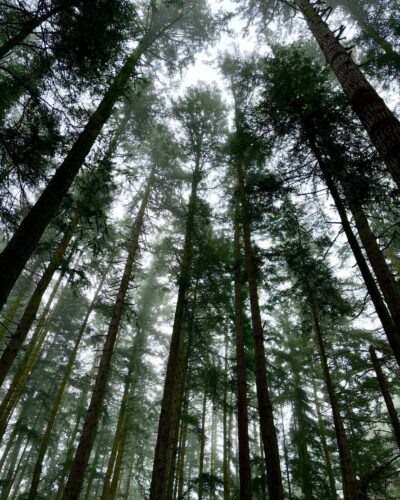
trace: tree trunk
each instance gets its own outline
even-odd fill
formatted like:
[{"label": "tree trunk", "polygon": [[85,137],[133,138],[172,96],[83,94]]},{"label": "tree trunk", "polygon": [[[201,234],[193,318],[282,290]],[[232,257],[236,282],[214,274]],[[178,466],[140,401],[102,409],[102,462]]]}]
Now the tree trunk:
[{"label": "tree trunk", "polygon": [[246,500],[251,500],[252,496],[251,467],[249,445],[248,422],[247,382],[246,371],[243,321],[243,282],[242,261],[240,237],[240,205],[236,203],[235,211],[234,232],[234,247],[233,251],[234,259],[234,292],[235,322],[236,350],[236,369],[237,391],[237,408],[238,430],[239,464],[240,492],[241,499]]},{"label": "tree trunk", "polygon": [[207,403],[207,395],[206,388],[204,388],[202,411],[201,429],[200,436],[200,450],[199,467],[199,471],[198,496],[198,500],[203,500],[204,480],[204,465],[205,443],[205,423]]},{"label": "tree trunk", "polygon": [[90,404],[87,413],[79,444],[75,455],[68,480],[62,498],[65,500],[77,499],[82,488],[84,474],[89,458],[95,436],[96,428],[104,399],[105,392],[111,364],[112,357],[131,277],[133,268],[137,255],[139,247],[139,240],[142,230],[145,212],[148,202],[153,181],[153,172],[149,178],[143,195],[141,205],[135,220],[129,242],[129,250],[119,288],[113,308],[110,322],[102,354]]},{"label": "tree trunk", "polygon": [[385,402],[391,423],[393,428],[393,432],[398,446],[400,449],[400,421],[391,396],[386,378],[383,372],[379,361],[376,354],[375,348],[371,344],[369,351],[371,359],[377,378],[381,392]]},{"label": "tree trunk", "polygon": [[336,437],[339,452],[340,464],[343,481],[343,488],[344,500],[357,500],[360,496],[360,491],[358,481],[354,471],[350,447],[336,395],[328,364],[324,341],[317,310],[315,305],[311,302],[311,309],[314,332],[315,332],[323,374],[332,411]]},{"label": "tree trunk", "polygon": [[0,408],[0,440],[2,439],[7,429],[8,422],[17,403],[25,387],[27,381],[40,355],[42,347],[47,337],[51,325],[51,321],[53,314],[49,315],[49,311],[63,279],[65,273],[61,273],[53,288],[49,298],[44,308],[28,345],[25,353],[16,371],[9,387],[2,401]]},{"label": "tree trunk", "polygon": [[298,457],[302,467],[301,470],[301,485],[304,497],[305,500],[313,500],[314,498],[313,491],[312,472],[309,453],[308,450],[306,438],[307,434],[306,428],[304,403],[303,398],[304,394],[301,388],[300,376],[296,368],[292,365],[292,370],[294,377],[294,412],[297,424],[296,435],[295,441],[297,442]]},{"label": "tree trunk", "polygon": [[5,483],[3,486],[1,495],[0,500],[7,500],[8,497],[13,484],[13,480],[15,476],[15,469],[22,444],[23,440],[23,436],[21,434],[16,441],[13,448],[8,466],[7,475],[5,479]]},{"label": "tree trunk", "polygon": [[337,500],[338,498],[336,488],[335,478],[334,475],[326,437],[326,432],[322,417],[321,407],[315,383],[313,379],[313,384],[314,403],[316,408],[319,432],[324,455],[325,467],[333,500]]},{"label": "tree trunk", "polygon": [[176,427],[179,422],[179,410],[181,406],[180,396],[182,396],[180,375],[182,364],[182,358],[184,354],[184,333],[183,329],[186,299],[190,283],[190,272],[192,241],[192,235],[194,227],[194,219],[197,202],[197,191],[200,180],[200,162],[199,159],[196,163],[193,175],[191,194],[188,208],[182,261],[180,272],[178,294],[166,372],[157,437],[152,475],[150,494],[150,500],[168,500],[169,483]]},{"label": "tree trunk", "polygon": [[225,361],[224,365],[225,377],[224,391],[223,404],[223,473],[224,495],[224,500],[231,500],[230,470],[229,461],[229,447],[228,424],[228,356],[229,352],[228,348],[229,342],[228,334],[226,334],[225,341]]},{"label": "tree trunk", "polygon": [[310,0],[295,0],[296,5],[304,16],[309,28],[316,40],[329,65],[336,76],[350,102],[352,108],[359,118],[375,147],[388,167],[396,184],[400,189],[400,122],[371,85],[352,58],[350,52],[343,47],[338,39],[323,20],[318,10],[311,4]]},{"label": "tree trunk", "polygon": [[[289,466],[289,458],[287,445],[286,438],[286,434],[284,422],[283,411],[282,405],[280,408],[281,425],[282,429],[283,442],[284,454],[285,466],[286,478],[288,486],[288,494],[289,500],[292,500],[291,485]],[[260,447],[261,455],[262,453],[262,442]]]},{"label": "tree trunk", "polygon": [[62,10],[62,9],[66,7],[59,6],[56,8],[50,9],[49,11],[39,16],[35,17],[24,23],[19,31],[5,42],[4,44],[0,46],[0,60],[4,57],[17,46],[23,42],[34,30],[49,19],[55,14]]},{"label": "tree trunk", "polygon": [[99,105],[78,137],[64,160],[44,190],[35,204],[23,220],[14,235],[0,255],[0,274],[2,278],[0,286],[0,309],[2,308],[16,281],[46,228],[56,213],[91,149],[106,122],[109,118],[116,102],[123,92],[142,55],[155,40],[158,35],[149,36],[144,36],[136,48],[127,59],[105,94]]},{"label": "tree trunk", "polygon": [[65,254],[65,252],[75,232],[81,216],[81,212],[79,209],[71,220],[67,229],[63,237],[52,255],[49,263],[45,271],[39,281],[28,303],[15,331],[12,335],[0,359],[0,386],[2,385],[6,376],[22,345],[25,340],[34,321],[43,296],[54,274],[57,270]]},{"label": "tree trunk", "polygon": [[369,294],[393,352],[396,358],[398,364],[400,367],[400,328],[395,325],[390,315],[365,258],[347,216],[346,209],[331,175],[318,151],[313,149],[315,154],[327,186],[332,197],[341,220],[342,226],[360,271]]},{"label": "tree trunk", "polygon": [[275,500],[284,499],[277,436],[274,421],[272,404],[269,391],[267,377],[267,368],[264,341],[264,335],[258,298],[257,281],[257,271],[252,248],[249,212],[246,199],[243,168],[241,159],[237,157],[236,162],[238,189],[241,207],[243,236],[247,274],[249,289],[250,305],[254,343],[257,398],[261,432],[263,441],[267,473],[269,496]]},{"label": "tree trunk", "polygon": [[69,356],[69,359],[60,385],[53,401],[46,428],[41,440],[34,469],[29,493],[28,500],[32,500],[36,499],[41,474],[43,461],[45,457],[50,440],[51,434],[57,417],[64,392],[71,375],[76,359],[81,340],[86,329],[90,316],[104,283],[106,276],[105,272],[101,279],[91,303],[88,309],[76,339],[75,344]]}]

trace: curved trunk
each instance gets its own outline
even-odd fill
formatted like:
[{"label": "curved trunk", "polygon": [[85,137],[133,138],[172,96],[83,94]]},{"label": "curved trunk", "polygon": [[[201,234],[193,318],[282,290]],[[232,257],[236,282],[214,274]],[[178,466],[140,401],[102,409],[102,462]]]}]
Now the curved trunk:
[{"label": "curved trunk", "polygon": [[102,353],[93,392],[80,439],[72,465],[70,473],[63,495],[64,500],[78,498],[83,485],[84,473],[88,463],[95,436],[98,421],[104,399],[115,344],[120,325],[123,310],[131,278],[133,268],[139,248],[139,238],[142,231],[145,211],[147,206],[153,181],[153,174],[151,174],[147,182],[140,207],[134,223],[129,241],[129,249],[121,281],[112,311],[111,318]]},{"label": "curved trunk", "polygon": [[396,184],[400,189],[400,123],[392,111],[388,108],[383,100],[367,80],[357,64],[353,60],[349,51],[343,47],[335,35],[323,20],[317,8],[308,0],[295,0],[295,4],[303,14],[308,25],[328,63],[341,85],[354,111],[357,115],[377,150],[386,164]]},{"label": "curved trunk", "polygon": [[267,379],[267,367],[264,343],[264,335],[258,298],[257,281],[257,272],[252,247],[250,225],[250,220],[245,191],[243,168],[241,161],[238,157],[236,163],[238,189],[241,205],[242,225],[249,293],[254,345],[256,384],[259,416],[266,463],[268,488],[270,497],[276,500],[284,499],[277,435],[274,422],[273,409]]},{"label": "curved trunk", "polygon": [[251,500],[252,496],[251,477],[251,469],[248,427],[247,377],[246,372],[243,321],[243,316],[242,261],[240,239],[240,208],[237,203],[235,209],[234,234],[234,296],[235,318],[236,354],[237,401],[238,436],[239,460],[240,496],[242,500]]}]

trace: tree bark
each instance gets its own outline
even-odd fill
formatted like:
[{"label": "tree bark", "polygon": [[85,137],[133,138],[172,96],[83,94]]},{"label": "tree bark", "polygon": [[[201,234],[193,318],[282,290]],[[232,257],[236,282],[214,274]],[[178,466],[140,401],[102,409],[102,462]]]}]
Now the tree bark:
[{"label": "tree bark", "polygon": [[231,485],[229,459],[229,447],[228,424],[228,356],[229,352],[228,348],[229,342],[228,334],[226,334],[225,343],[225,364],[224,362],[225,376],[224,392],[223,403],[223,473],[224,495],[224,500],[231,500]]},{"label": "tree bark", "polygon": [[129,242],[129,249],[121,281],[113,308],[110,322],[102,354],[90,404],[87,413],[80,440],[72,465],[69,477],[63,495],[63,500],[77,499],[82,488],[84,472],[88,463],[105,394],[115,344],[120,325],[123,310],[134,264],[136,259],[139,247],[139,240],[142,230],[145,211],[148,203],[154,175],[150,174],[142,199],[140,207],[133,226]]},{"label": "tree bark", "polygon": [[81,216],[81,212],[79,209],[71,220],[67,229],[63,237],[52,255],[49,263],[44,273],[38,283],[28,303],[15,331],[12,335],[0,359],[0,386],[2,385],[6,376],[22,345],[25,340],[34,321],[42,298],[54,274],[57,270],[65,254],[65,252],[75,232]]},{"label": "tree bark", "polygon": [[35,204],[23,220],[14,235],[0,255],[0,274],[2,278],[0,286],[0,309],[2,308],[16,281],[46,228],[56,213],[102,129],[111,114],[115,104],[122,94],[142,55],[156,39],[158,35],[148,36],[144,36],[136,48],[127,59],[83,130],[78,137],[64,160],[44,190]]},{"label": "tree bark", "polygon": [[251,467],[249,445],[248,421],[247,380],[246,373],[243,320],[243,285],[242,262],[240,238],[240,205],[236,203],[235,211],[234,232],[234,247],[233,251],[234,261],[234,292],[235,322],[236,350],[236,369],[237,391],[237,408],[238,430],[239,464],[240,494],[242,500],[251,500],[252,496]]},{"label": "tree bark", "polygon": [[335,204],[337,210],[341,220],[342,226],[365,284],[368,292],[381,323],[398,364],[400,367],[400,327],[396,326],[391,317],[373,276],[349,221],[344,204],[334,181],[322,158],[317,151],[314,150],[324,179]]},{"label": "tree bark", "polygon": [[384,399],[391,423],[393,428],[393,432],[398,446],[400,449],[400,420],[393,402],[389,389],[387,381],[382,369],[376,353],[375,349],[371,344],[369,351],[371,359],[377,378],[382,395]]},{"label": "tree bark", "polygon": [[180,272],[178,294],[172,333],[163,393],[153,467],[150,494],[150,500],[167,500],[168,496],[170,475],[176,426],[179,421],[179,411],[181,407],[179,400],[181,395],[179,375],[181,370],[184,347],[184,335],[183,328],[187,294],[190,283],[190,271],[192,243],[192,236],[194,225],[194,219],[197,202],[197,192],[200,179],[200,159],[196,163],[193,175],[192,185],[187,217],[182,262]]},{"label": "tree bark", "polygon": [[400,123],[392,111],[388,108],[383,100],[367,80],[352,58],[350,52],[343,47],[338,39],[323,20],[318,10],[311,4],[310,0],[295,0],[296,5],[302,13],[308,25],[328,63],[341,85],[354,111],[357,115],[377,150],[386,164],[396,184],[400,189]]},{"label": "tree bark", "polygon": [[343,481],[343,488],[344,500],[358,500],[360,497],[360,487],[354,470],[350,447],[339,406],[329,368],[328,363],[323,336],[321,328],[317,309],[311,300],[311,310],[313,326],[316,337],[324,379],[329,399],[332,412],[336,438],[339,452],[340,464]]},{"label": "tree bark", "polygon": [[267,381],[267,368],[264,341],[264,335],[258,298],[257,281],[257,271],[252,248],[249,211],[245,191],[243,166],[240,158],[236,158],[237,181],[240,203],[241,203],[242,225],[246,265],[249,291],[254,347],[257,397],[261,431],[263,442],[266,463],[268,488],[270,497],[276,500],[280,500],[284,498],[277,436],[274,422],[273,409]]},{"label": "tree bark", "polygon": [[106,276],[104,272],[91,303],[87,311],[84,319],[75,341],[75,344],[69,356],[69,359],[64,371],[64,374],[54,399],[49,416],[46,428],[41,440],[34,468],[28,500],[33,500],[36,498],[42,471],[42,465],[47,451],[51,436],[65,390],[71,375],[73,367],[75,363],[79,347],[90,317],[100,292],[103,286]]},{"label": "tree bark", "polygon": [[324,455],[325,467],[333,500],[337,500],[338,499],[334,474],[333,472],[332,465],[326,437],[326,432],[324,424],[322,418],[321,406],[317,392],[315,382],[313,379],[313,387],[314,403],[316,408],[319,432]]},{"label": "tree bark", "polygon": [[17,33],[7,40],[4,44],[0,46],[0,60],[4,57],[17,46],[21,44],[34,30],[64,8],[66,8],[62,6],[58,6],[57,8],[50,9],[49,11],[39,16],[33,18],[25,22]]},{"label": "tree bark", "polygon": [[204,465],[205,443],[205,423],[207,403],[207,392],[205,387],[204,390],[202,409],[202,418],[201,422],[200,445],[199,470],[198,496],[198,500],[203,500],[204,480]]}]

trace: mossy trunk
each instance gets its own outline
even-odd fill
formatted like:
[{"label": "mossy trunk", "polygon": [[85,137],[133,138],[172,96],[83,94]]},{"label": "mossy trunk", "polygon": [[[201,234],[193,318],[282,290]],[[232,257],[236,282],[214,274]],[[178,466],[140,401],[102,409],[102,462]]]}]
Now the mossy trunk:
[{"label": "mossy trunk", "polygon": [[31,485],[28,497],[28,500],[33,500],[36,498],[42,471],[42,465],[49,445],[50,439],[56,420],[64,393],[66,387],[70,379],[82,338],[85,332],[90,316],[103,285],[106,275],[105,273],[100,281],[100,282],[90,305],[88,309],[75,341],[75,344],[69,356],[69,359],[64,371],[64,374],[53,401],[45,431],[41,439],[32,477]]},{"label": "mossy trunk", "polygon": [[34,321],[43,296],[55,273],[59,267],[64,257],[67,248],[75,232],[81,216],[81,212],[79,209],[71,220],[67,229],[63,237],[54,251],[45,271],[39,281],[24,311],[15,331],[11,336],[7,345],[4,350],[0,359],[0,386],[3,384],[4,380],[22,345],[25,340]]}]

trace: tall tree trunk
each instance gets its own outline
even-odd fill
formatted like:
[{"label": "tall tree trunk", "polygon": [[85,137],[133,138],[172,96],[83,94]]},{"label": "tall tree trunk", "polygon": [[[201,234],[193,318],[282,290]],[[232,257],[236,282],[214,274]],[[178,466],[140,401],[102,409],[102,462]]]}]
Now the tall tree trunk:
[{"label": "tall tree trunk", "polygon": [[0,46],[0,60],[4,57],[17,46],[23,42],[35,29],[48,20],[55,14],[62,10],[62,9],[66,7],[60,6],[49,10],[45,13],[39,16],[34,17],[28,21],[23,24],[19,31]]},{"label": "tall tree trunk", "polygon": [[302,464],[301,475],[301,484],[304,497],[305,500],[314,500],[313,490],[312,472],[309,453],[306,439],[307,435],[305,417],[305,412],[303,396],[304,394],[301,388],[300,377],[297,368],[292,365],[292,370],[294,377],[294,412],[297,424],[296,434],[296,438],[299,462]]},{"label": "tall tree trunk", "polygon": [[250,219],[245,190],[243,166],[239,156],[236,161],[238,191],[241,205],[242,225],[247,275],[249,288],[250,305],[254,343],[256,383],[260,427],[263,441],[267,473],[269,496],[275,500],[283,499],[283,489],[277,437],[274,421],[272,404],[268,386],[266,357],[265,353],[263,328],[258,297],[256,264],[254,259],[251,238]]},{"label": "tall tree trunk", "polygon": [[392,111],[388,108],[383,100],[367,80],[361,70],[353,60],[349,51],[343,47],[338,39],[323,20],[318,9],[308,0],[295,0],[295,4],[303,14],[308,25],[328,63],[341,85],[354,111],[359,118],[374,145],[388,167],[396,184],[400,187],[400,123]]},{"label": "tall tree trunk", "polygon": [[50,261],[45,271],[39,281],[28,303],[15,331],[12,335],[0,359],[0,386],[2,385],[6,376],[22,345],[25,340],[34,321],[43,296],[54,274],[57,270],[65,254],[67,248],[75,232],[81,216],[81,210],[78,210],[72,218],[64,235],[51,257]]},{"label": "tall tree trunk", "polygon": [[[289,500],[292,500],[291,485],[289,466],[289,459],[287,443],[286,438],[286,434],[284,421],[283,410],[282,406],[281,404],[280,409],[281,424],[283,440],[284,456],[285,466],[286,478],[288,486],[288,496]],[[262,442],[260,447],[261,455],[262,453]]]},{"label": "tall tree trunk", "polygon": [[204,390],[202,409],[202,417],[201,421],[200,442],[200,453],[199,462],[198,495],[198,500],[203,500],[204,482],[204,466],[205,444],[205,435],[206,437],[205,428],[205,423],[207,403],[207,392],[205,387]]},{"label": "tall tree trunk", "polygon": [[316,156],[326,184],[332,197],[341,220],[342,226],[356,261],[369,294],[393,352],[400,367],[400,327],[395,325],[387,309],[386,305],[376,284],[373,276],[356,237],[353,231],[347,215],[345,206],[342,200],[336,185],[318,150],[314,146],[312,148]]},{"label": "tall tree trunk", "polygon": [[116,102],[122,94],[141,57],[162,32],[158,34],[146,34],[129,56],[111,84],[97,108],[92,115],[65,158],[35,204],[23,220],[14,235],[0,255],[0,274],[2,278],[0,286],[0,309],[2,308],[16,281],[46,228],[56,213],[79,171],[103,127],[109,118]]},{"label": "tall tree trunk", "polygon": [[346,433],[343,421],[330,372],[325,347],[323,336],[320,324],[318,312],[315,304],[311,301],[310,305],[311,309],[313,326],[315,332],[324,379],[329,399],[332,412],[335,431],[339,454],[340,464],[343,481],[343,492],[345,500],[359,500],[360,492],[359,484],[354,470],[350,446]]},{"label": "tall tree trunk", "polygon": [[10,460],[8,466],[7,475],[5,479],[5,483],[3,486],[0,499],[3,500],[7,500],[8,497],[13,484],[13,479],[15,475],[15,470],[18,458],[21,448],[23,441],[23,436],[19,435],[14,445],[13,450],[10,456]]},{"label": "tall tree trunk", "polygon": [[49,298],[42,312],[26,350],[0,406],[0,439],[2,439],[7,429],[8,422],[12,414],[25,387],[25,385],[40,355],[42,347],[47,337],[52,322],[53,314],[49,314],[50,308],[58,291],[65,273],[62,272],[56,282],[53,288]]},{"label": "tall tree trunk", "polygon": [[316,408],[317,414],[318,427],[324,456],[325,467],[333,500],[338,500],[335,479],[332,466],[326,435],[326,431],[324,423],[322,419],[322,414],[320,401],[317,392],[315,381],[313,379],[313,387],[314,403]]},{"label": "tall tree trunk", "polygon": [[[215,405],[213,404],[212,412],[211,433],[211,439],[210,462],[210,472],[211,476],[216,476],[216,456],[217,452],[216,448],[217,444],[216,442],[217,424],[217,413]],[[214,482],[212,482],[211,487],[210,496],[210,500],[215,500],[215,489]]]},{"label": "tall tree trunk", "polygon": [[224,500],[231,500],[230,468],[229,459],[229,447],[228,424],[228,381],[229,383],[228,372],[229,338],[227,333],[225,337],[225,360],[224,364],[225,380],[224,388],[223,407],[223,473],[224,495]]},{"label": "tall tree trunk", "polygon": [[242,500],[251,500],[252,496],[251,467],[249,445],[248,422],[247,382],[246,371],[243,320],[243,279],[242,260],[240,238],[240,207],[237,202],[235,207],[234,234],[234,246],[233,250],[234,260],[234,292],[235,322],[236,350],[236,369],[237,391],[237,409],[238,431],[239,463],[240,495]]},{"label": "tall tree trunk", "polygon": [[197,192],[200,179],[200,160],[197,159],[193,176],[191,194],[188,208],[182,261],[180,271],[177,303],[175,313],[163,393],[153,467],[150,494],[150,500],[168,500],[169,483],[176,427],[179,422],[179,411],[181,407],[182,385],[183,381],[179,380],[184,352],[184,320],[186,300],[190,282],[190,272],[192,241],[192,235],[194,227],[194,219],[197,202]]},{"label": "tall tree trunk", "polygon": [[[95,451],[92,463],[90,468],[90,472],[86,486],[86,492],[85,490],[84,500],[88,500],[90,496],[91,491],[93,482],[96,476],[96,470],[100,455],[103,443],[101,437],[101,432],[99,432],[99,436],[95,447]],[[100,431],[103,430],[105,418],[103,416],[102,422],[100,427]],[[103,466],[105,458],[104,456],[101,465]],[[101,477],[97,480],[100,481]],[[101,471],[102,469],[104,467],[101,467]],[[93,498],[98,498],[97,496]]]},{"label": "tall tree trunk", "polygon": [[64,393],[66,387],[71,375],[73,367],[75,363],[79,347],[90,317],[100,292],[103,286],[106,276],[104,272],[91,303],[87,311],[84,319],[75,341],[75,344],[69,356],[69,359],[62,379],[52,404],[46,428],[41,440],[34,468],[28,500],[32,500],[36,499],[40,479],[42,471],[42,465],[49,445],[50,439],[59,410]]},{"label": "tall tree trunk", "polygon": [[[180,451],[178,468],[177,481],[177,499],[182,500],[184,491],[184,484],[185,476],[184,478],[185,464],[186,453],[187,439],[187,435],[188,423],[185,419],[182,423],[182,430]],[[184,407],[184,412],[188,412],[188,401],[186,396]]]},{"label": "tall tree trunk", "polygon": [[393,428],[393,432],[398,446],[400,449],[400,421],[390,393],[387,381],[385,376],[383,372],[379,361],[376,354],[375,348],[371,344],[369,351],[371,359],[377,378],[382,395],[384,399],[391,423]]},{"label": "tall tree trunk", "polygon": [[90,404],[87,413],[80,440],[72,465],[69,477],[63,495],[64,500],[77,499],[82,488],[84,472],[88,463],[95,436],[98,421],[104,399],[113,353],[131,277],[133,268],[139,250],[139,238],[142,231],[145,211],[147,206],[153,181],[153,172],[147,181],[139,210],[134,223],[129,241],[129,249],[122,277],[114,305],[112,310],[111,319],[106,337]]}]

